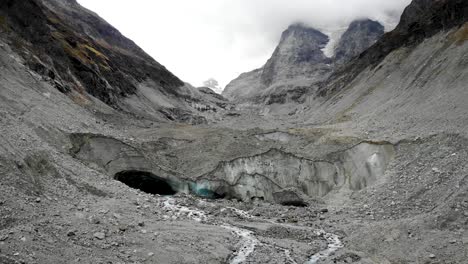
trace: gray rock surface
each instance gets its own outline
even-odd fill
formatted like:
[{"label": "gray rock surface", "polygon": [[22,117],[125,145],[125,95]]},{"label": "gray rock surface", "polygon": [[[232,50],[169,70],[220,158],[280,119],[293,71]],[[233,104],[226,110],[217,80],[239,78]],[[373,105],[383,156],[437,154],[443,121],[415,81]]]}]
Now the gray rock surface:
[{"label": "gray rock surface", "polygon": [[274,83],[286,82],[290,79],[305,77],[313,79],[319,78],[325,74],[329,69],[328,65],[331,61],[324,55],[322,50],[329,40],[328,37],[319,31],[301,24],[295,24],[290,26],[287,30],[283,32],[280,41],[271,58],[266,62],[261,76],[261,80],[264,85],[270,86]]},{"label": "gray rock surface", "polygon": [[263,72],[263,68],[259,68],[250,72],[243,73],[237,78],[231,81],[225,88],[222,93],[223,96],[232,100],[238,100],[252,97],[259,93],[262,90],[268,88],[261,82],[261,77]]},{"label": "gray rock surface", "polygon": [[367,19],[365,20],[361,20],[353,21],[345,32],[340,39],[335,49],[334,63],[339,64],[343,64],[347,62],[360,54],[374,44],[384,33],[384,26],[378,22]]}]

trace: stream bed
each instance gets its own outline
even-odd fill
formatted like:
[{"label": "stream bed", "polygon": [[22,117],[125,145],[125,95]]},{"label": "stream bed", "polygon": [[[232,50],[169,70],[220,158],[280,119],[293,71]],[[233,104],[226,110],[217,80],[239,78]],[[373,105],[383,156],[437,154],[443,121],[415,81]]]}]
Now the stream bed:
[{"label": "stream bed", "polygon": [[[266,244],[257,238],[255,232],[247,228],[231,222],[231,221],[216,219],[207,212],[197,208],[180,205],[176,199],[171,197],[164,197],[161,202],[164,209],[171,212],[170,218],[174,220],[185,218],[198,222],[217,225],[231,232],[240,239],[236,246],[238,249],[229,257],[229,264],[239,264],[247,262],[249,258],[255,251],[258,246],[268,246],[283,252],[286,263],[297,264],[298,262],[293,258],[291,249],[282,247],[275,244]],[[314,229],[297,225],[278,223],[270,219],[265,219],[257,216],[253,216],[246,211],[232,207],[225,206],[218,211],[223,212],[229,210],[242,219],[259,222],[264,222],[271,226],[280,226],[286,228],[299,229],[305,232],[313,232],[316,236],[325,240],[327,244],[326,248],[310,256],[304,264],[316,264],[321,260],[329,257],[335,252],[344,246],[339,236],[321,229]],[[206,201],[200,201],[199,203],[206,207],[215,206]]]}]

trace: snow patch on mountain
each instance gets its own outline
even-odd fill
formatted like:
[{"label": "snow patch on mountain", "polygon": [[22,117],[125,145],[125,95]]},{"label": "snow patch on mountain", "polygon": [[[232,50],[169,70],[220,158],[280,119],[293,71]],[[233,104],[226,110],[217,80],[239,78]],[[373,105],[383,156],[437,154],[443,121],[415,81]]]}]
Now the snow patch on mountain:
[{"label": "snow patch on mountain", "polygon": [[338,43],[341,38],[341,37],[347,29],[347,27],[338,27],[340,28],[328,29],[321,29],[320,31],[329,37],[329,41],[323,49],[321,49],[325,56],[329,58],[332,58],[335,54],[335,50]]}]

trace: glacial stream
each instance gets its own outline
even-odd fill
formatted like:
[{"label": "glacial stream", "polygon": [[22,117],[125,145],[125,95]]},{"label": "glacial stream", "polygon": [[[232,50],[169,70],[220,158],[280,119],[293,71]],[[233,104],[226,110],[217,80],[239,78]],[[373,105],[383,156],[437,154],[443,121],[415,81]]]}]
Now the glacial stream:
[{"label": "glacial stream", "polygon": [[339,249],[343,247],[343,243],[340,240],[338,235],[327,233],[323,230],[318,230],[315,232],[319,235],[321,235],[327,240],[328,244],[328,248],[313,255],[306,263],[307,264],[313,264],[317,263],[320,259],[326,258]]},{"label": "glacial stream", "polygon": [[[241,239],[240,246],[235,255],[231,256],[230,260],[230,264],[238,264],[246,262],[249,256],[254,252],[256,247],[263,244],[255,236],[255,232],[225,223],[220,223],[219,226],[230,231]],[[208,220],[208,214],[203,211],[176,204],[176,200],[174,198],[166,197],[162,204],[165,209],[171,211],[173,214],[172,219],[176,220],[177,219],[184,216],[196,222],[202,222]],[[326,249],[311,256],[305,264],[315,264],[320,260],[326,258],[339,249],[343,247],[343,243],[340,241],[339,236],[331,233],[328,233],[323,230],[311,230],[311,231],[327,240],[328,245]],[[264,219],[252,216],[248,212],[232,207],[226,207],[221,209],[221,211],[230,210],[239,216],[246,219],[254,219],[258,221],[270,223],[274,225],[292,228],[302,228],[297,226],[287,224],[277,223],[272,220]],[[273,245],[267,245],[274,247],[283,251],[290,264],[298,264],[291,256],[290,250]],[[207,203],[204,200],[203,203]]]},{"label": "glacial stream", "polygon": [[247,259],[248,256],[254,252],[255,248],[259,243],[259,242],[252,231],[247,230],[232,226],[228,225],[222,225],[222,227],[231,231],[237,235],[238,236],[242,238],[242,245],[235,256],[231,259],[230,263],[233,264],[237,264],[244,263]]}]

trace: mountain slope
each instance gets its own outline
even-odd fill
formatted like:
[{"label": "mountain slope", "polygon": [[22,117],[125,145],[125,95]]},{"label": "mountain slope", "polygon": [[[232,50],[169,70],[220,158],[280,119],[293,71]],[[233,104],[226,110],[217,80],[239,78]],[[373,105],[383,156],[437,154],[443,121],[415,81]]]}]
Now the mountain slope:
[{"label": "mountain slope", "polygon": [[[196,89],[185,85],[182,81],[153,59],[133,42],[125,37],[117,30],[95,14],[79,5],[76,1],[56,0],[43,0],[21,1],[8,0],[0,2],[0,16],[3,22],[3,32],[16,52],[22,56],[29,68],[48,79],[60,91],[88,103],[92,101],[91,96],[120,111],[135,115],[161,119],[187,119],[188,116],[193,115],[190,102],[200,103],[203,99]],[[174,115],[174,109],[186,113],[181,116]]]}]

